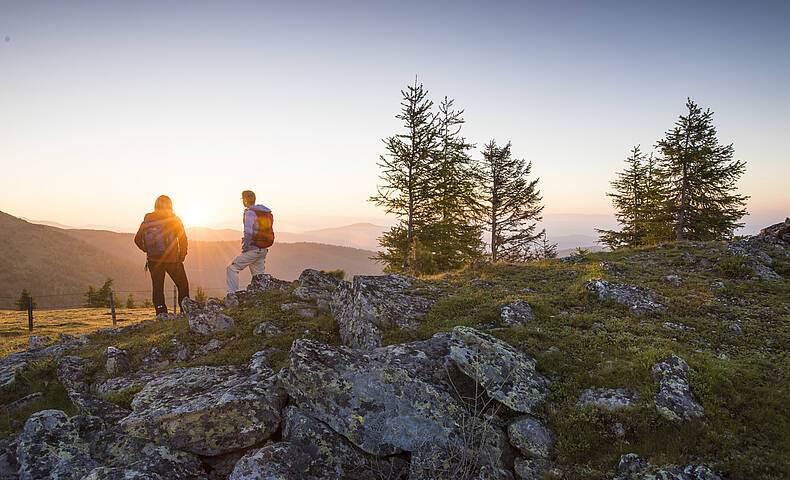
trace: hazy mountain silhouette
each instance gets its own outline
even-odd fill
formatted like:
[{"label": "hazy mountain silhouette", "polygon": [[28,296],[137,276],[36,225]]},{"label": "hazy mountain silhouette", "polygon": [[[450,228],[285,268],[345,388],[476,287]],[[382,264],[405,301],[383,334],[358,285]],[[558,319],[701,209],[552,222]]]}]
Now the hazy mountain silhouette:
[{"label": "hazy mountain silhouette", "polygon": [[[117,292],[140,291],[147,293],[134,294],[139,301],[150,296],[150,279],[144,271],[145,255],[133,244],[133,234],[89,229],[66,229],[34,224],[0,212],[0,297],[17,297],[23,288],[28,288],[36,298],[40,307],[69,306],[78,305],[84,302],[82,295],[89,285],[100,286],[107,277],[114,278]],[[352,248],[314,243],[286,243],[279,239],[271,249],[266,264],[266,272],[282,279],[295,280],[306,267],[328,270],[343,269],[349,276],[357,274],[381,274],[381,266],[369,259],[375,252]],[[235,240],[206,242],[190,239],[189,253],[185,263],[192,290],[199,286],[205,287],[210,295],[220,295],[224,286],[225,267],[239,251],[241,241],[238,236]],[[0,308],[12,306],[13,299],[0,299]],[[44,294],[78,293],[67,297],[43,297]],[[240,280],[243,287],[249,279],[249,273],[243,273]],[[165,288],[172,288],[168,280]]]},{"label": "hazy mountain silhouette", "polygon": [[[305,231],[300,233],[276,231],[276,238],[278,242],[292,243],[301,242],[309,242],[329,244],[369,250],[378,250],[378,238],[388,228],[370,223],[357,223],[346,226]],[[214,229],[203,227],[192,227],[187,229],[189,238],[202,241],[240,241],[242,234],[241,230],[229,229]]]}]

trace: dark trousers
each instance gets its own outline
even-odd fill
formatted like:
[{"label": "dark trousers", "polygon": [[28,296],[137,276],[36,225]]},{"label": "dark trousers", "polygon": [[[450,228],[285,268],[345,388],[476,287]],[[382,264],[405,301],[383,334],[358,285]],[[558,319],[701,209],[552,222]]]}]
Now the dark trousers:
[{"label": "dark trousers", "polygon": [[[175,284],[178,290],[178,304],[180,305],[183,299],[189,296],[189,288],[187,276],[184,267],[183,262],[148,262],[148,268],[151,276],[152,284],[152,299],[156,310],[156,314],[169,312],[165,303],[164,286],[165,273],[168,274]],[[177,313],[175,307],[173,313]]]}]

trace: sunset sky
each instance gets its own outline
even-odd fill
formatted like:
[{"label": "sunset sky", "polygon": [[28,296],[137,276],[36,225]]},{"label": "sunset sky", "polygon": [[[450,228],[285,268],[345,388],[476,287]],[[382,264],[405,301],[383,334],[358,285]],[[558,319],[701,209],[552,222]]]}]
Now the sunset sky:
[{"label": "sunset sky", "polygon": [[0,1],[0,211],[70,225],[105,225],[120,230],[134,230],[159,194],[168,194],[187,225],[238,226],[241,216],[240,190],[250,188],[274,211],[280,228],[299,230],[364,221],[382,222],[385,215],[365,200],[375,192],[383,137],[399,132],[400,91],[418,75],[436,101],[448,94],[466,111],[466,136],[480,146],[491,138],[513,142],[513,153],[533,162],[548,214],[610,214],[609,183],[633,144],[648,152],[683,111],[686,96],[713,110],[720,141],[734,144],[737,159],[747,161],[747,172],[741,182],[755,226],[790,215],[790,160],[786,143],[790,130],[790,3],[786,2],[583,2],[176,2],[172,1],[86,2]]}]

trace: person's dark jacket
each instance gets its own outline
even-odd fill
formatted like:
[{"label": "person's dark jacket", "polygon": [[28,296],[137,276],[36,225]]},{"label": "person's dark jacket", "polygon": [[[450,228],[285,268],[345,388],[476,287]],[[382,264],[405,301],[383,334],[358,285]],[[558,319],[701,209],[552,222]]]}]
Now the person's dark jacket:
[{"label": "person's dark jacket", "polygon": [[154,223],[164,224],[165,231],[169,233],[173,233],[173,241],[168,248],[164,255],[155,256],[150,254],[147,256],[149,262],[157,262],[172,263],[183,262],[187,254],[188,242],[184,227],[179,217],[170,212],[158,210],[146,214],[134,239],[136,245],[143,251],[148,253],[146,249],[143,235],[146,227]]}]

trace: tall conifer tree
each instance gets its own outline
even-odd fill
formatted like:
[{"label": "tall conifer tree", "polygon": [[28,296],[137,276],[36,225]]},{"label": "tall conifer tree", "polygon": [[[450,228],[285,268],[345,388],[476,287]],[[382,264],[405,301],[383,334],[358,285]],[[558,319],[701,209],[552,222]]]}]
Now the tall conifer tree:
[{"label": "tall conifer tree", "polygon": [[371,197],[370,201],[385,208],[385,212],[399,216],[401,221],[381,237],[380,245],[385,249],[375,258],[387,264],[387,271],[415,271],[417,261],[416,234],[430,214],[430,201],[432,178],[431,167],[439,139],[438,120],[432,111],[433,103],[427,97],[428,93],[415,77],[414,85],[402,91],[401,112],[395,117],[403,122],[404,132],[384,139],[386,154],[380,156],[379,166],[382,170],[380,177],[382,184],[377,187],[377,195]]},{"label": "tall conifer tree", "polygon": [[535,233],[537,223],[542,219],[541,214],[543,207],[540,203],[542,199],[537,188],[538,179],[528,180],[532,164],[512,157],[510,142],[500,148],[493,139],[484,146],[480,172],[483,206],[482,220],[491,232],[490,243],[492,261],[528,261],[535,258],[534,244],[546,231]]},{"label": "tall conifer tree", "polygon": [[439,106],[438,114],[439,140],[431,171],[430,220],[424,227],[420,235],[420,241],[425,249],[430,251],[432,258],[429,268],[424,269],[422,273],[432,273],[456,269],[482,256],[483,247],[482,228],[476,220],[480,207],[476,197],[477,189],[474,166],[470,151],[474,146],[461,135],[461,129],[464,123],[463,110],[455,110],[453,100],[445,96]]},{"label": "tall conifer tree", "polygon": [[738,221],[746,214],[745,203],[749,197],[735,193],[736,183],[745,170],[745,162],[733,160],[734,150],[732,144],[720,145],[712,121],[713,112],[708,109],[704,111],[689,98],[686,103],[687,115],[681,115],[672,130],[667,131],[664,138],[656,144],[662,155],[659,160],[661,168],[665,212],[672,220],[675,239],[706,240],[720,239],[730,236],[736,228],[744,225]]},{"label": "tall conifer tree", "polygon": [[612,198],[612,203],[616,210],[615,216],[622,227],[620,231],[596,229],[601,235],[600,241],[611,248],[626,247],[634,247],[643,244],[648,234],[647,191],[653,183],[650,178],[649,166],[644,163],[646,159],[639,146],[634,146],[626,160],[627,167],[622,171],[617,173],[617,178],[610,183],[614,190],[606,195]]}]

